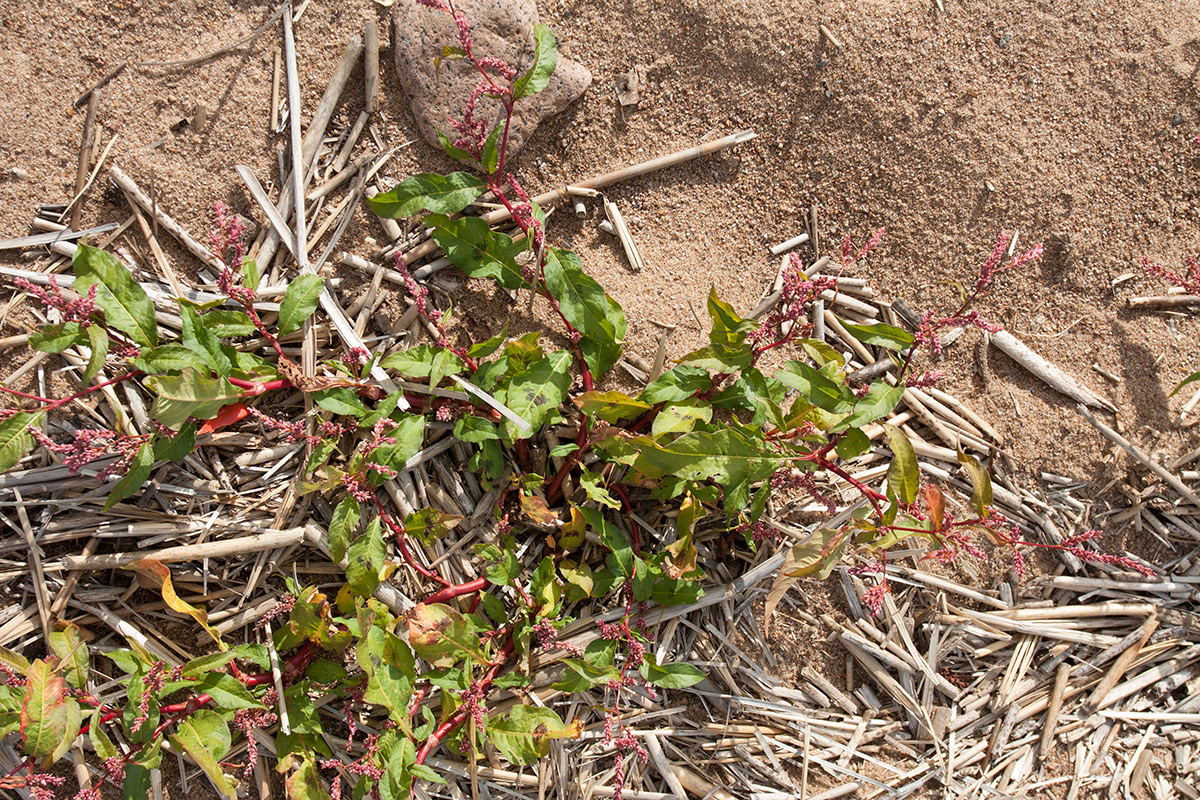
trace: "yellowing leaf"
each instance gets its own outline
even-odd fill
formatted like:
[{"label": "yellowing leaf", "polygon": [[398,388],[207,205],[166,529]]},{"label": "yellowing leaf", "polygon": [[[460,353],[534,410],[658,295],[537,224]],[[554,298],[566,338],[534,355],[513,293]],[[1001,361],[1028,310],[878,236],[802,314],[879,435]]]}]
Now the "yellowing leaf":
[{"label": "yellowing leaf", "polygon": [[182,600],[175,591],[171,579],[170,570],[162,563],[152,559],[142,559],[125,567],[135,571],[159,585],[163,599],[169,608],[177,612],[191,617],[204,628],[222,650],[227,649],[217,631],[209,625],[206,611]]},{"label": "yellowing leaf", "polygon": [[65,680],[58,673],[53,662],[39,659],[32,663],[26,677],[26,687],[20,715],[20,727],[25,754],[50,765],[63,756],[78,734],[81,723],[81,712],[77,703],[67,696]]}]

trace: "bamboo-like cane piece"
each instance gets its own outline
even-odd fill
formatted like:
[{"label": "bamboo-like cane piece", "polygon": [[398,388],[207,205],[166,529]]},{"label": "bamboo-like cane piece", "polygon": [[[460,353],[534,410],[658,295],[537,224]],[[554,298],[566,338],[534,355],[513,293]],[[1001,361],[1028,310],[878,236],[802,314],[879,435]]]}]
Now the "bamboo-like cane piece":
[{"label": "bamboo-like cane piece", "polygon": [[1200,507],[1200,497],[1178,478],[1114,430],[1098,420],[1091,411],[1081,404],[1077,408],[1078,412],[1103,434],[1108,439],[1120,447],[1165,481],[1182,496],[1195,505]]},{"label": "bamboo-like cane piece", "polygon": [[74,199],[70,220],[70,228],[78,228],[82,205],[82,192],[87,182],[87,178],[91,152],[95,136],[95,121],[101,97],[100,89],[95,89],[90,92],[78,160],[76,180],[73,194]]},{"label": "bamboo-like cane piece", "polygon": [[113,182],[131,198],[162,227],[182,244],[190,252],[202,262],[219,272],[224,270],[224,263],[206,247],[194,238],[177,222],[172,218],[157,204],[127,175],[118,166],[114,165],[109,169],[109,175]]},{"label": "bamboo-like cane piece", "polygon": [[1102,408],[1114,413],[1118,410],[1111,402],[1097,396],[1035,352],[1007,331],[1002,330],[991,334],[991,343],[1015,361],[1023,368],[1057,391],[1089,407]]},{"label": "bamboo-like cane piece", "polygon": [[378,109],[379,46],[378,27],[376,20],[372,17],[366,21],[364,29],[364,69],[365,113],[374,114]]},{"label": "bamboo-like cane piece", "polygon": [[260,552],[293,545],[302,542],[305,536],[303,527],[279,531],[271,531],[251,536],[167,548],[156,551],[110,554],[90,556],[64,556],[63,567],[68,570],[101,569],[118,568],[143,559],[150,559],[165,563],[198,560],[206,558],[218,558],[247,553]]}]

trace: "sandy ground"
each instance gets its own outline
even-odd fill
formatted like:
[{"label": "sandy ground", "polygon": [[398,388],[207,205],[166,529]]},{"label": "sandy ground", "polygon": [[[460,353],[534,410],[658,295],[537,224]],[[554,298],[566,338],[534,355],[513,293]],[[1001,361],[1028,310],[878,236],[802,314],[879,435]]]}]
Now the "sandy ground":
[{"label": "sandy ground", "polygon": [[[1200,10],[1194,0],[1112,3],[1095,0],[960,2],[860,2],[664,0],[648,3],[556,0],[538,4],[566,52],[592,69],[596,82],[578,104],[540,129],[518,161],[520,176],[537,192],[749,127],[759,137],[726,153],[615,186],[610,192],[628,217],[648,269],[632,275],[616,242],[597,230],[596,219],[556,215],[550,238],[581,253],[586,266],[627,309],[632,350],[652,358],[660,321],[677,325],[669,350],[675,357],[699,345],[704,335],[696,321],[710,286],[747,311],[778,270],[767,247],[801,232],[811,203],[819,205],[822,252],[831,253],[846,233],[859,242],[880,225],[889,228],[882,245],[855,273],[916,308],[951,307],[958,282],[970,282],[1000,229],[1019,230],[1021,243],[1047,241],[1047,257],[1035,267],[1003,278],[983,311],[1117,406],[1124,430],[1149,451],[1175,456],[1195,446],[1195,434],[1172,423],[1187,394],[1167,399],[1172,386],[1197,367],[1197,325],[1187,314],[1126,311],[1127,296],[1162,293],[1163,285],[1139,272],[1142,255],[1172,266],[1200,250],[1200,148],[1188,144],[1200,131]],[[73,5],[0,0],[0,238],[24,235],[39,203],[65,202],[72,192],[83,114],[72,101],[121,60],[165,62],[207,53],[257,28],[273,6],[248,0],[85,0]],[[218,199],[249,215],[253,208],[232,168],[246,163],[269,185],[277,184],[276,149],[287,141],[268,130],[272,60],[281,36],[274,27],[248,47],[186,68],[132,66],[105,88],[99,114],[103,146],[117,136],[109,159],[156,193],[162,206],[199,236],[206,234],[209,207]],[[1010,453],[1031,476],[1043,470],[1089,478],[1109,477],[1104,441],[1074,413],[1071,402],[1036,383],[998,352],[986,357],[971,333],[948,356],[946,388],[972,403],[1010,437]],[[389,9],[373,0],[312,1],[297,26],[305,120],[312,113],[344,44],[373,15],[388,32]],[[389,67],[381,78],[382,108],[374,123],[386,147],[416,139],[415,126]],[[449,160],[420,141],[400,152],[383,174],[389,184],[417,171],[448,171]],[[613,79],[638,65],[645,66],[650,85],[637,107],[618,106]],[[125,219],[123,199],[96,189],[84,205],[87,224]],[[335,134],[351,123],[363,107],[362,76],[357,73],[329,130]],[[364,212],[342,243],[364,256],[383,231]],[[496,330],[493,312],[465,306],[468,326]],[[0,352],[3,376],[30,356],[23,347]],[[173,248],[169,253],[181,273],[194,274],[196,262]],[[202,132],[188,123],[198,102],[209,109]],[[1112,543],[1139,548],[1122,530],[1113,530]],[[22,332],[18,318],[6,321],[0,337]],[[820,38],[819,22],[833,30],[841,47]],[[1117,375],[1119,384],[1099,376],[1093,363]],[[0,263],[23,264],[11,251],[0,253]]]}]

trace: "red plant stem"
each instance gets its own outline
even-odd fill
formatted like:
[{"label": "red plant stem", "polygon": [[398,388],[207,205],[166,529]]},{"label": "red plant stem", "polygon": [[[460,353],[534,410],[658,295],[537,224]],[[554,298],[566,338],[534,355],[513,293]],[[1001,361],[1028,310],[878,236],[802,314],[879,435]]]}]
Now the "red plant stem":
[{"label": "red plant stem", "polygon": [[231,377],[227,380],[236,387],[250,390],[246,396],[257,396],[269,391],[292,387],[291,382],[285,379],[279,379],[262,382],[255,382]]},{"label": "red plant stem", "polygon": [[547,488],[546,492],[547,500],[553,502],[559,496],[562,484],[566,477],[583,456],[585,452],[589,430],[586,415],[581,420],[580,430],[576,441],[577,449],[570,454],[560,470],[556,474]]},{"label": "red plant stem", "polygon": [[432,603],[444,603],[459,597],[479,593],[491,584],[486,577],[480,577],[473,580],[460,584],[448,586],[429,595],[423,602],[427,604]]},{"label": "red plant stem", "polygon": [[403,526],[399,525],[386,510],[377,496],[372,493],[372,499],[376,507],[377,512],[385,525],[392,531],[397,543],[397,548],[406,564],[427,579],[433,580],[445,586],[451,586],[450,582],[436,573],[417,562],[410,552],[407,543],[407,534]]},{"label": "red plant stem", "polygon": [[0,385],[0,390],[28,399],[49,404],[35,411],[49,411],[62,406],[74,400],[104,388],[143,374],[140,370],[131,370],[117,377],[84,389],[58,401],[54,401],[37,396],[23,393]]},{"label": "red plant stem", "polygon": [[[632,505],[628,494],[623,486],[617,483],[613,483],[608,485],[618,496],[622,502],[627,512],[632,511]],[[632,540],[631,545],[633,553],[637,555],[640,548],[640,529],[637,523],[631,517],[629,521]]]},{"label": "red plant stem", "polygon": [[[440,725],[430,736],[417,754],[415,764],[423,764],[435,748],[449,735],[466,720],[469,712],[467,708],[460,708],[454,715]],[[480,693],[486,692],[515,650],[514,641],[510,638],[500,653],[499,659],[491,665],[480,681],[479,688]]]}]

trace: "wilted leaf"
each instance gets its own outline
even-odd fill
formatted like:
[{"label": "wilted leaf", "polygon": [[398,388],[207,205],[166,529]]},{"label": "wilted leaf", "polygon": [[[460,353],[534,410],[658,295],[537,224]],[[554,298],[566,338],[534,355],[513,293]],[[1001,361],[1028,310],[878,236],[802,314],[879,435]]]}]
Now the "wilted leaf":
[{"label": "wilted leaf", "polygon": [[791,547],[787,550],[784,563],[777,574],[765,601],[763,632],[768,632],[772,614],[790,587],[804,577],[813,577],[823,581],[832,571],[849,541],[848,531],[825,528],[817,528],[805,542]]},{"label": "wilted leaf", "polygon": [[697,551],[693,543],[693,537],[697,519],[703,516],[703,506],[688,492],[680,503],[676,526],[677,540],[665,548],[669,557],[664,563],[664,570],[668,577],[677,579],[693,573],[697,568]]},{"label": "wilted leaf", "polygon": [[160,586],[162,597],[167,606],[174,611],[191,617],[206,630],[222,650],[226,647],[215,629],[208,624],[207,613],[181,599],[176,593],[171,580],[170,570],[161,562],[146,558],[125,566],[143,575]]},{"label": "wilted leaf", "polygon": [[447,667],[464,658],[470,658],[479,664],[488,660],[481,648],[479,637],[466,617],[447,605],[438,603],[428,604],[422,603],[413,608],[407,615],[409,642],[416,654],[436,667]]},{"label": "wilted leaf", "polygon": [[614,391],[603,392],[591,391],[575,397],[573,402],[586,414],[610,423],[617,423],[638,417],[653,409],[652,405],[632,398],[620,392]]},{"label": "wilted leaf", "polygon": [[977,516],[981,518],[986,518],[991,514],[990,507],[993,501],[993,493],[992,486],[988,472],[977,459],[959,449],[958,460],[965,466],[974,489],[969,503]]},{"label": "wilted leaf", "polygon": [[81,381],[84,386],[88,386],[103,366],[108,355],[110,342],[108,334],[102,326],[92,325],[87,328],[87,337],[90,349],[90,353]]}]

